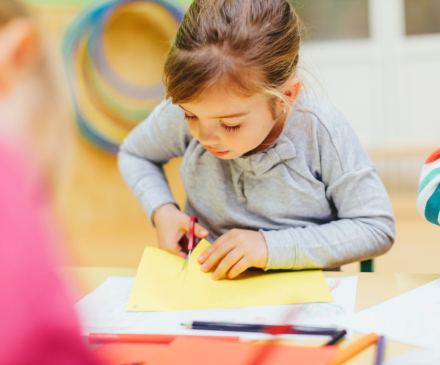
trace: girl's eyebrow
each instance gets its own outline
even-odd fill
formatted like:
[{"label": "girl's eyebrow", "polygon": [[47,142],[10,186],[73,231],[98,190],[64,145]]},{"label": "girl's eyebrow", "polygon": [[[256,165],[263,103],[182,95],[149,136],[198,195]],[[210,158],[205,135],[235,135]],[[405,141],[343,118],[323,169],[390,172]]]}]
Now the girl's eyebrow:
[{"label": "girl's eyebrow", "polygon": [[242,113],[230,114],[232,115],[223,116],[213,117],[213,119],[223,119],[239,117],[244,116],[250,113],[248,112],[240,112]]},{"label": "girl's eyebrow", "polygon": [[[240,112],[242,113],[237,113],[228,115],[226,116],[221,116],[213,117],[210,119],[221,119],[234,118],[244,116],[250,113],[248,112]],[[195,114],[193,113],[179,105],[183,110],[192,114]]]}]

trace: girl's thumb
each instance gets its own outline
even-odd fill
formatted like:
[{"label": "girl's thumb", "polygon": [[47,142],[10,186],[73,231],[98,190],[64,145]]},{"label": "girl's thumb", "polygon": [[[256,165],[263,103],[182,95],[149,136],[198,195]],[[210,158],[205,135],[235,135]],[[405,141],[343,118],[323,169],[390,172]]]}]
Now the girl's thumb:
[{"label": "girl's thumb", "polygon": [[183,251],[182,246],[178,243],[167,245],[166,251],[167,251],[173,254],[186,258],[187,256],[186,252]]},{"label": "girl's thumb", "polygon": [[206,238],[209,234],[209,232],[204,228],[197,223],[195,224],[194,235],[198,238]]}]

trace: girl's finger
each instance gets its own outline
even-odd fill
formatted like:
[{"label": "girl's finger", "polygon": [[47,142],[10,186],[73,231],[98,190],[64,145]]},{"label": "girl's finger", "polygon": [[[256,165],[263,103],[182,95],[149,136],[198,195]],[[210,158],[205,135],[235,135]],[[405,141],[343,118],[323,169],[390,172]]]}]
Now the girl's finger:
[{"label": "girl's finger", "polygon": [[224,276],[230,269],[233,266],[244,257],[244,253],[243,251],[236,248],[228,253],[223,259],[220,263],[215,271],[212,276],[212,279],[217,280],[218,280]]},{"label": "girl's finger", "polygon": [[[185,258],[187,257],[188,253],[186,249],[187,248],[187,244],[184,248],[179,242],[181,241],[178,241],[175,246],[176,247],[176,251],[175,253],[179,256]],[[183,237],[187,238],[183,235],[182,239]]]},{"label": "girl's finger", "polygon": [[185,258],[187,257],[187,253],[183,251],[181,246],[178,244],[174,245],[176,246],[170,246],[166,247],[165,251],[172,253],[181,257]]},{"label": "girl's finger", "polygon": [[197,223],[196,222],[194,229],[194,235],[198,238],[203,239],[201,238],[206,238],[209,234],[209,232],[207,230]]},{"label": "girl's finger", "polygon": [[203,264],[210,255],[220,246],[229,239],[229,232],[224,235],[220,236],[214,243],[210,245],[210,247],[201,254],[198,259],[199,263]]},{"label": "girl's finger", "polygon": [[228,240],[216,248],[206,259],[201,267],[202,271],[207,272],[211,270],[214,267],[231,251],[236,247],[233,241],[232,240]]},{"label": "girl's finger", "polygon": [[[208,236],[209,232],[203,227],[196,222],[194,228],[194,233],[197,238],[204,238]],[[185,214],[184,213],[181,219],[180,218],[180,222],[179,226],[181,230],[185,232],[189,232],[189,226],[191,217]]]},{"label": "girl's finger", "polygon": [[250,267],[248,260],[244,257],[243,257],[228,271],[227,276],[228,279],[232,279],[236,277]]},{"label": "girl's finger", "polygon": [[185,258],[187,257],[187,253],[186,253],[184,248],[180,243],[183,239],[183,244],[186,249],[187,245],[186,246],[184,242],[186,238],[183,231],[176,237],[168,237],[160,246],[166,250],[166,251],[182,257]]}]

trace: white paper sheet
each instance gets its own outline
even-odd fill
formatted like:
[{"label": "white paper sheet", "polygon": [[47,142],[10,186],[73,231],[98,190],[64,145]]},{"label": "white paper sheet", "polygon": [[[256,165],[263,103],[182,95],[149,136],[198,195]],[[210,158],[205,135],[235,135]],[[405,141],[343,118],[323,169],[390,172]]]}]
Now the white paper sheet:
[{"label": "white paper sheet", "polygon": [[[237,322],[267,324],[280,324],[284,319],[287,313],[295,306],[297,311],[291,323],[299,325],[326,326],[331,327],[337,317],[346,314],[354,313],[357,282],[357,276],[343,277],[326,278],[335,302],[327,303],[269,306],[240,308],[166,312],[130,312],[125,310],[134,279],[130,277],[109,277],[101,286],[78,302],[75,307],[81,321],[83,334],[87,335],[92,332],[99,333],[140,333],[202,335],[214,335],[243,336],[251,339],[255,336],[247,333],[191,330],[185,328],[180,324],[198,320],[205,321]],[[262,334],[256,334],[259,338]],[[305,338],[310,339],[310,335]]]},{"label": "white paper sheet", "polygon": [[340,317],[337,322],[341,326],[347,327],[357,332],[364,333],[375,332],[385,336],[389,339],[429,349],[440,350],[440,278],[423,286],[409,292],[365,310],[349,316]]},{"label": "white paper sheet", "polygon": [[440,351],[418,350],[413,350],[415,351],[410,351],[387,360],[382,364],[384,365],[440,365]]}]

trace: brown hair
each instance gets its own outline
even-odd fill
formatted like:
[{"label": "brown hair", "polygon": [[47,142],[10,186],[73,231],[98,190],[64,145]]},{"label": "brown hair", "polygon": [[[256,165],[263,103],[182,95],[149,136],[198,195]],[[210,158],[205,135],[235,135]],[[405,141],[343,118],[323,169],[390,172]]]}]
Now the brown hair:
[{"label": "brown hair", "polygon": [[199,100],[212,85],[222,85],[239,95],[249,96],[258,94],[267,95],[271,105],[278,98],[283,98],[281,91],[296,74],[299,56],[300,37],[299,20],[289,0],[195,0],[184,17],[167,57],[164,70],[164,80],[167,98],[172,98],[173,103],[183,103]]}]

